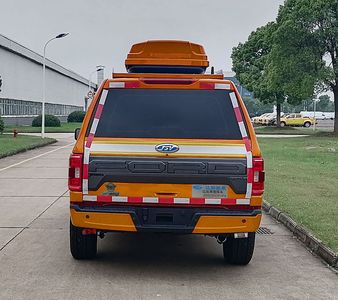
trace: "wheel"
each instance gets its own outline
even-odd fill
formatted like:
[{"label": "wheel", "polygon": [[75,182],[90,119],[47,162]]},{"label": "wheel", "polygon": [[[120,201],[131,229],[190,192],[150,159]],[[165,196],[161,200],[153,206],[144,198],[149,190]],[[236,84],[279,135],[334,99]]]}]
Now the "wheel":
[{"label": "wheel", "polygon": [[311,123],[309,122],[305,122],[304,125],[304,127],[309,128],[311,125]]},{"label": "wheel", "polygon": [[224,260],[230,264],[239,265],[247,265],[250,261],[252,257],[254,249],[255,241],[255,233],[248,233],[248,238],[238,238],[236,239],[232,236],[228,237],[227,240],[223,244],[223,248]]},{"label": "wheel", "polygon": [[70,248],[73,258],[78,259],[90,259],[95,258],[97,251],[97,238],[96,234],[92,234],[84,235],[82,233],[82,228],[81,228],[74,226],[70,221]]},{"label": "wheel", "polygon": [[280,127],[285,127],[286,125],[286,123],[282,121],[281,123],[280,121]]}]

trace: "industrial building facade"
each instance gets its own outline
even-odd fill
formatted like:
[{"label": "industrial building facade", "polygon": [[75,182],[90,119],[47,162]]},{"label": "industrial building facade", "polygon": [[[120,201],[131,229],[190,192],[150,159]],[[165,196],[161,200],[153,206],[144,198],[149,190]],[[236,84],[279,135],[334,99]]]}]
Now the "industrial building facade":
[{"label": "industrial building facade", "polygon": [[[0,35],[0,113],[6,124],[25,124],[29,125],[34,117],[41,114],[42,105],[41,101],[42,97],[42,68],[43,58],[42,56],[11,40],[4,36]],[[85,97],[88,91],[88,80],[81,76],[51,61],[46,60],[46,114],[52,114],[57,116],[63,121],[72,111],[79,110],[83,110],[85,105]],[[95,84],[91,83],[92,88],[96,88]]]}]

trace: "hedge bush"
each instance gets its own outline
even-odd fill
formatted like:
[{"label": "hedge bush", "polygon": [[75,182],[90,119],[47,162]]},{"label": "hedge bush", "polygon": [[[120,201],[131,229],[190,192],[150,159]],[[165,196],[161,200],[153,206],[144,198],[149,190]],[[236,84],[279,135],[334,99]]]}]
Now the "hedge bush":
[{"label": "hedge bush", "polygon": [[[61,127],[61,123],[59,119],[56,116],[52,115],[45,115],[45,126],[48,127]],[[35,127],[41,127],[42,125],[42,116],[40,115],[36,117],[35,117],[32,122],[32,126]]]},{"label": "hedge bush", "polygon": [[77,122],[82,123],[86,113],[83,111],[75,111],[71,113],[70,113],[67,118],[67,122],[69,123],[73,122]]},{"label": "hedge bush", "polygon": [[1,117],[0,115],[0,133],[2,134],[4,130],[4,122],[2,118]]}]

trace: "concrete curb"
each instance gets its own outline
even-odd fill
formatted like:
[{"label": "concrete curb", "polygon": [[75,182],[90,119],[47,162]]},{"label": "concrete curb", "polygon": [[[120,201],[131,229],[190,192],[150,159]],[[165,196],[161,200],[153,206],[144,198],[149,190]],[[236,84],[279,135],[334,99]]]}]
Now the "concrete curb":
[{"label": "concrete curb", "polygon": [[290,217],[276,208],[271,205],[271,204],[264,200],[263,203],[263,210],[288,228],[303,244],[311,250],[311,252],[316,254],[332,267],[338,269],[338,254],[328,247],[324,245],[322,241],[317,238],[312,234],[305,228],[298,224]]}]

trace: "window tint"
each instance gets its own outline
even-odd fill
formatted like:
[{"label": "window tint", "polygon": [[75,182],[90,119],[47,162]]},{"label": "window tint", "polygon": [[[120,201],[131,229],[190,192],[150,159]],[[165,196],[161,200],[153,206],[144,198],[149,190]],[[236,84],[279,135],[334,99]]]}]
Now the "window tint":
[{"label": "window tint", "polygon": [[241,134],[236,119],[229,95],[229,91],[219,90],[187,90],[135,89],[111,89],[108,94],[95,136],[100,137],[147,138],[154,138],[221,139],[241,139]]}]

